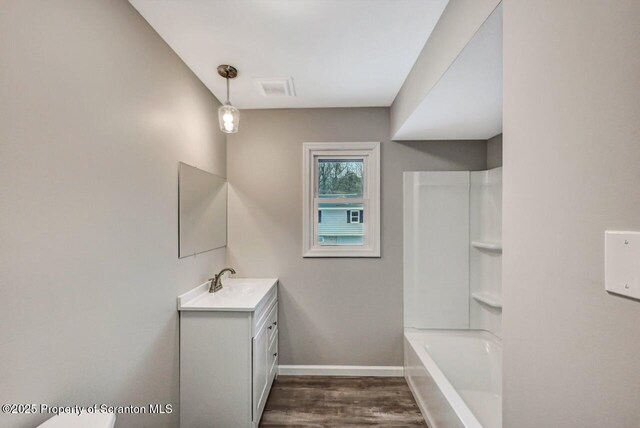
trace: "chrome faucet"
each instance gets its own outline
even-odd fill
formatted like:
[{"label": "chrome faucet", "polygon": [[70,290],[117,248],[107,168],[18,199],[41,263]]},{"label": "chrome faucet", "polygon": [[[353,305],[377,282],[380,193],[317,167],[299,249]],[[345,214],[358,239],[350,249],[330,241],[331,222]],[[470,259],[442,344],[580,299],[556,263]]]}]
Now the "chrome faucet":
[{"label": "chrome faucet", "polygon": [[221,281],[222,276],[225,272],[229,272],[231,274],[236,274],[235,270],[232,268],[224,268],[217,274],[212,278],[209,278],[210,283],[209,292],[212,293],[216,292],[223,288]]}]

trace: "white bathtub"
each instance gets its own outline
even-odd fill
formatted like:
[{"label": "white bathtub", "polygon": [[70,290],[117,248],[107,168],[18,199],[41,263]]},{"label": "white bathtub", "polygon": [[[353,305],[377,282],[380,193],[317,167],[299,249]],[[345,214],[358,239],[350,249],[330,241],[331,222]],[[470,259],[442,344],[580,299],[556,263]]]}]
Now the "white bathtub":
[{"label": "white bathtub", "polygon": [[470,330],[429,330],[405,329],[405,377],[422,412],[431,428],[450,428],[454,427],[477,428],[500,428],[502,424],[501,410],[502,404],[502,346],[499,339],[487,332]]}]

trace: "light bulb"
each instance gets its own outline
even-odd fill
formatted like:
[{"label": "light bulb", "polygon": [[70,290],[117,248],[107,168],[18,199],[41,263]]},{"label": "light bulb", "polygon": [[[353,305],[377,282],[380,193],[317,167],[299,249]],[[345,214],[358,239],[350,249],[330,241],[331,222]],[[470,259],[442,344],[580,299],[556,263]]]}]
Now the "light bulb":
[{"label": "light bulb", "polygon": [[219,122],[220,130],[225,133],[234,133],[238,131],[239,119],[239,111],[235,107],[230,104],[225,104],[220,106],[218,110],[218,118]]}]

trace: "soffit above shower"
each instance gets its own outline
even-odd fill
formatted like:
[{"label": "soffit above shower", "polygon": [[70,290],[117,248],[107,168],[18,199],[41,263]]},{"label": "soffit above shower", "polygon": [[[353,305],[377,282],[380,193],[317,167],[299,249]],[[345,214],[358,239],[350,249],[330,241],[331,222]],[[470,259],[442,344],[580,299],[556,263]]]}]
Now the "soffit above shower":
[{"label": "soffit above shower", "polygon": [[502,132],[502,6],[498,5],[486,19],[443,74],[418,103],[395,128],[391,137],[395,140],[445,140],[488,139]]},{"label": "soffit above shower", "polygon": [[[217,75],[216,68],[219,64],[232,64],[238,68],[240,74],[232,83],[232,103],[241,109],[335,107],[390,106],[447,5],[448,0],[269,0],[227,0],[205,1],[159,0],[128,0],[219,100],[226,98],[225,82]],[[257,86],[255,79],[295,82],[294,96],[266,96]]]}]

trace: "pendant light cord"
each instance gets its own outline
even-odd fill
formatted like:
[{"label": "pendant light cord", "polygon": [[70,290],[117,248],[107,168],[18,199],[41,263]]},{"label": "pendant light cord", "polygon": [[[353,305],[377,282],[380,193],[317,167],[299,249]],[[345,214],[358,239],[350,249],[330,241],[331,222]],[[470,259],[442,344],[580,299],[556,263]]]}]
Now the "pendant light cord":
[{"label": "pendant light cord", "polygon": [[229,81],[229,77],[226,77],[227,89],[227,102],[225,103],[230,104],[229,93],[229,85],[230,85]]}]

